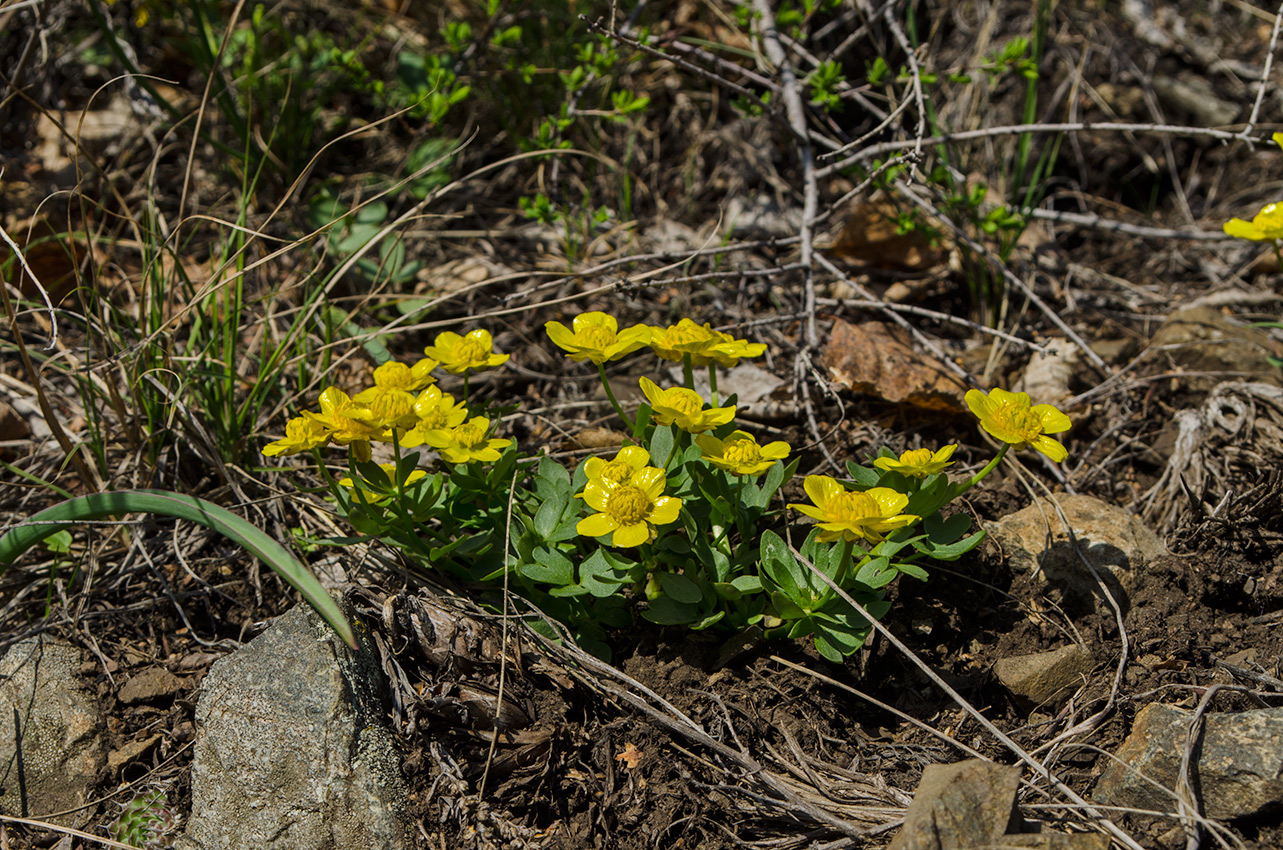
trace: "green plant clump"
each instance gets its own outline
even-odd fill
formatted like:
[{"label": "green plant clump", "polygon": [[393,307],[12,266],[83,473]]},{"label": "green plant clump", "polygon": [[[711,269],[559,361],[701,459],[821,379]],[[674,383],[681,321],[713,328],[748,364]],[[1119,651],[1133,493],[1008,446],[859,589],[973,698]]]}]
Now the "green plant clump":
[{"label": "green plant clump", "polygon": [[[874,618],[886,613],[886,586],[901,574],[926,581],[925,563],[955,560],[982,541],[965,514],[942,515],[943,508],[990,473],[1010,448],[1031,446],[1059,462],[1067,457],[1064,447],[1048,435],[1069,429],[1069,419],[1050,405],[1032,405],[1027,394],[971,391],[966,400],[986,430],[1004,444],[993,460],[975,475],[955,481],[946,474],[956,445],[896,454],[884,449],[868,466],[848,463],[846,482],[815,474],[803,482],[811,504],[783,504],[779,494],[798,466],[782,440],[762,444],[736,425],[735,398],[718,399],[717,370],[763,353],[766,345],[746,342],[686,319],[668,328],[639,325],[622,330],[609,314],[583,313],[569,327],[549,321],[548,336],[575,361],[591,361],[631,438],[611,457],[589,457],[570,470],[550,457],[523,455],[510,440],[493,436],[493,422],[468,394],[468,375],[503,364],[487,331],[444,332],[414,365],[389,360],[374,371],[374,386],[350,397],[332,386],[321,393],[319,411],[308,411],[287,423],[286,436],[263,449],[270,456],[312,451],[334,444],[348,446],[349,475],[329,482],[336,504],[356,533],[333,543],[383,541],[426,571],[441,570],[488,588],[513,590],[566,627],[580,643],[605,656],[611,631],[629,627],[637,616],[656,624],[759,634],[763,638],[811,636],[821,655],[837,662],[863,646]],[[639,382],[645,400],[633,414],[620,405],[605,378],[605,364],[646,348],[662,358],[682,364],[687,385],[663,389],[646,377]],[[461,401],[434,385],[438,368],[465,378]],[[371,461],[372,442],[390,443],[395,460],[380,465]],[[710,399],[694,391],[694,368],[708,370]],[[805,533],[789,522],[789,510],[817,520]],[[533,627],[555,634],[540,617],[529,616]]]}]

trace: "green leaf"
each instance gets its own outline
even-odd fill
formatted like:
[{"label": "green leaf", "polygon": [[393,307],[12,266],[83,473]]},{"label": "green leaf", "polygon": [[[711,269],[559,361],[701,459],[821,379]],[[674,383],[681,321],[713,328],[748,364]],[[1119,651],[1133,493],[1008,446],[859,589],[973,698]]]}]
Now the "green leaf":
[{"label": "green leaf", "polygon": [[987,535],[983,529],[955,543],[946,545],[935,545],[928,539],[919,542],[914,546],[921,552],[937,560],[946,561],[954,561],[980,544]]},{"label": "green leaf", "polygon": [[566,504],[550,498],[540,505],[533,518],[534,531],[545,541],[550,541],[558,526]]},{"label": "green leaf", "polygon": [[693,604],[699,603],[703,597],[700,587],[693,581],[684,575],[659,571],[656,576],[665,595],[679,602]]},{"label": "green leaf", "polygon": [[927,517],[923,523],[923,531],[930,540],[932,545],[942,545],[954,543],[971,527],[971,517],[963,513],[955,514],[946,519],[941,517],[938,513]]},{"label": "green leaf", "polygon": [[924,569],[917,565],[904,562],[891,563],[892,568],[901,573],[924,582],[929,579],[929,575]]},{"label": "green leaf", "polygon": [[878,557],[872,559],[858,570],[855,580],[871,588],[876,589],[883,587],[896,577],[897,572],[889,568],[889,560],[885,557]]},{"label": "green leaf", "polygon": [[882,474],[881,470],[875,468],[862,466],[852,461],[847,461],[846,467],[851,478],[856,484],[858,489],[862,490],[877,486]]},{"label": "green leaf", "polygon": [[574,564],[564,553],[545,547],[539,547],[534,550],[532,560],[518,565],[520,573],[531,580],[560,586],[571,585],[575,580]]},{"label": "green leaf", "polygon": [[65,530],[61,530],[47,537],[44,542],[49,551],[55,554],[65,555],[70,552],[72,541],[71,533]]},{"label": "green leaf", "polygon": [[669,459],[674,447],[674,435],[672,426],[657,426],[650,441],[649,451],[651,459],[651,463],[657,466]]},{"label": "green leaf", "polygon": [[696,622],[699,618],[699,611],[696,605],[679,602],[668,597],[660,597],[650,602],[650,608],[642,613],[644,619],[662,625],[686,625]]},{"label": "green leaf", "polygon": [[0,573],[30,547],[63,530],[64,524],[132,513],[146,513],[170,516],[194,522],[221,533],[260,559],[296,590],[351,647],[356,647],[354,635],[341,610],[315,577],[279,542],[241,517],[211,502],[187,495],[157,490],[128,490],[91,494],[60,503],[38,513],[0,537]]}]

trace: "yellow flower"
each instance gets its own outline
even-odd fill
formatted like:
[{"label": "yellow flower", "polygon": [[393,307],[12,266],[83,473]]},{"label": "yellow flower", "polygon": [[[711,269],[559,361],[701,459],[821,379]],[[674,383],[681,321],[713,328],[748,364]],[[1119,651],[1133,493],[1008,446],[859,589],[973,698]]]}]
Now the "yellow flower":
[{"label": "yellow flower", "polygon": [[899,513],[908,504],[908,497],[889,488],[877,487],[861,492],[847,490],[842,484],[828,476],[815,475],[804,478],[804,489],[815,506],[791,504],[787,506],[815,519],[821,531],[818,539],[826,542],[840,539],[850,541],[862,538],[875,543],[880,542],[885,534],[915,524],[921,517]]},{"label": "yellow flower", "polygon": [[743,476],[755,476],[767,471],[777,460],[781,460],[789,454],[791,447],[783,441],[775,441],[760,447],[752,435],[741,431],[735,431],[723,440],[704,434],[695,435],[694,440],[709,463],[732,474]]},{"label": "yellow flower", "polygon": [[[621,449],[612,460],[607,461],[600,457],[590,457],[585,464],[585,472],[590,482],[597,481],[605,483],[611,486],[629,481],[635,473],[647,467],[650,457],[647,450],[637,446],[628,446]],[[580,492],[579,497],[584,497]]]},{"label": "yellow flower", "polygon": [[737,408],[727,407],[704,410],[704,399],[697,393],[684,387],[662,390],[650,380],[644,377],[639,380],[641,388],[654,411],[656,421],[661,425],[676,424],[678,428],[694,434],[714,429],[732,421]]},{"label": "yellow flower", "polygon": [[467,417],[467,411],[463,403],[456,403],[452,395],[442,392],[439,387],[433,386],[421,391],[413,403],[413,409],[417,422],[400,438],[400,444],[404,447],[411,448],[430,442],[429,435],[438,432],[434,439],[450,442],[448,433],[463,423]]},{"label": "yellow flower", "polygon": [[1283,239],[1283,203],[1270,203],[1262,208],[1250,222],[1239,218],[1234,218],[1222,225],[1224,232],[1230,236],[1257,241]]},{"label": "yellow flower", "polygon": [[[353,402],[366,405],[374,415],[375,419],[386,427],[412,428],[417,419],[413,410],[414,392],[432,382],[430,371],[437,365],[435,361],[423,359],[413,368],[397,361],[388,361],[375,369],[373,375],[375,386],[365,389],[352,398]],[[420,367],[424,364],[429,364],[425,370]]]},{"label": "yellow flower", "polygon": [[1045,435],[1067,431],[1072,424],[1065,414],[1049,404],[1032,405],[1028,393],[1013,393],[995,387],[988,395],[978,390],[968,390],[965,399],[972,413],[977,416],[983,429],[997,439],[1019,450],[1029,445],[1056,462],[1063,462],[1068,454],[1063,444]]},{"label": "yellow flower", "polygon": [[710,324],[699,325],[689,318],[683,318],[675,325],[666,328],[652,327],[651,347],[660,358],[680,362],[689,354],[693,366],[703,366],[714,360],[721,366],[732,366],[742,357],[757,357],[765,351],[765,344],[751,344],[744,340],[736,340],[728,334],[711,329]]},{"label": "yellow flower", "polygon": [[[359,491],[365,504],[378,504],[389,500],[392,495],[378,493],[361,486],[364,482],[354,482],[351,477],[344,477],[337,482],[342,486]],[[389,487],[396,476],[396,463],[385,463],[379,465],[387,477],[384,485]],[[416,469],[410,472],[405,481],[406,487],[428,474],[424,471]]]},{"label": "yellow flower", "polygon": [[493,353],[492,348],[493,341],[490,332],[483,329],[476,329],[463,336],[449,331],[443,332],[436,337],[433,345],[426,347],[424,351],[426,356],[437,361],[450,373],[456,374],[492,368],[501,365],[508,359],[510,355]]},{"label": "yellow flower", "polygon": [[933,453],[930,449],[915,449],[904,452],[898,460],[888,457],[879,457],[873,461],[873,466],[886,471],[894,471],[913,477],[922,478],[939,473],[955,462],[949,460],[958,446],[952,443]]},{"label": "yellow flower", "polygon": [[676,497],[662,495],[666,485],[666,477],[663,470],[653,467],[646,467],[637,471],[625,482],[614,483],[601,478],[590,480],[583,494],[584,501],[596,512],[577,523],[577,532],[583,536],[600,537],[613,533],[611,546],[633,548],[655,538],[655,526],[665,525],[675,522],[679,516],[682,500]]},{"label": "yellow flower", "polygon": [[[333,442],[340,445],[365,443],[367,451],[370,439],[380,439],[386,431],[377,421],[375,414],[367,407],[354,401],[345,393],[334,387],[329,387],[321,393],[319,400],[320,414],[304,410],[304,416],[327,429]],[[357,452],[365,451],[358,446]]]},{"label": "yellow flower", "polygon": [[438,450],[442,458],[449,463],[458,464],[476,461],[492,462],[499,459],[501,449],[511,445],[511,440],[486,437],[491,421],[485,417],[476,417],[449,431],[430,431],[425,434],[425,442]]},{"label": "yellow flower", "polygon": [[283,439],[267,444],[261,451],[266,456],[288,455],[306,451],[326,445],[329,441],[329,431],[321,424],[305,417],[297,417],[288,421],[286,427],[286,435]]},{"label": "yellow flower", "polygon": [[569,352],[567,356],[578,363],[588,359],[596,365],[621,358],[649,344],[652,329],[644,325],[636,325],[620,332],[615,318],[602,312],[584,312],[573,319],[573,332],[560,322],[550,320],[545,326],[547,334],[556,345]]}]

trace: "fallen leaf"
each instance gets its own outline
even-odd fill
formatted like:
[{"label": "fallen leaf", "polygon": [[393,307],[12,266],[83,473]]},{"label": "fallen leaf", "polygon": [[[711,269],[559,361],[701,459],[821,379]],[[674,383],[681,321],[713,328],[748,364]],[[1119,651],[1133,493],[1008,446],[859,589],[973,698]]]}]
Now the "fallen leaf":
[{"label": "fallen leaf", "polygon": [[838,319],[820,359],[831,379],[840,386],[853,392],[873,396],[895,404],[907,404],[927,410],[963,413],[967,410],[963,400],[968,387],[938,362],[917,353],[908,341],[904,332],[875,321],[854,325]]},{"label": "fallen leaf", "polygon": [[625,746],[624,750],[615,756],[615,760],[623,763],[627,769],[632,770],[638,767],[643,754],[633,743],[627,742]]},{"label": "fallen leaf", "polygon": [[935,266],[942,262],[947,253],[942,247],[932,244],[932,235],[921,226],[902,234],[897,229],[899,210],[887,200],[883,198],[856,203],[849,212],[841,230],[827,251],[846,261],[881,269],[909,271],[921,271]]}]

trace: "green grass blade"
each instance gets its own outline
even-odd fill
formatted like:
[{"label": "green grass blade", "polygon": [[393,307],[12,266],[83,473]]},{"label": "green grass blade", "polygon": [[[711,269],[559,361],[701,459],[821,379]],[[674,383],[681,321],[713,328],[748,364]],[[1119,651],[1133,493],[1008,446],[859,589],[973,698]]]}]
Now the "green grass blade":
[{"label": "green grass blade", "polygon": [[191,496],[158,490],[130,490],[96,493],[68,500],[38,513],[0,537],[0,572],[28,549],[61,530],[68,523],[132,513],[152,513],[189,520],[221,533],[260,559],[300,593],[321,616],[351,646],[355,647],[354,635],[339,607],[310,572],[280,543],[241,517],[211,502]]}]

